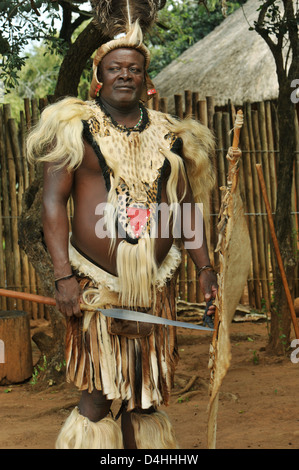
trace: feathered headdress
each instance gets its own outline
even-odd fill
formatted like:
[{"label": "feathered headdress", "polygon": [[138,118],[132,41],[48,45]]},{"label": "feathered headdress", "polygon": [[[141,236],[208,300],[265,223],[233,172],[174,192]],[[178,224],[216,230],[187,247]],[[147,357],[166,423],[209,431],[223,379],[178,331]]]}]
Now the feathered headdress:
[{"label": "feathered headdress", "polygon": [[121,33],[128,32],[136,21],[139,21],[140,26],[143,33],[151,29],[157,18],[158,10],[162,9],[166,4],[166,0],[91,0],[91,3],[94,9],[94,14],[104,34],[112,39],[112,38]]},{"label": "feathered headdress", "polygon": [[147,72],[150,62],[150,54],[148,49],[143,42],[143,34],[151,28],[156,20],[158,11],[165,6],[166,0],[91,0],[94,10],[94,16],[105,35],[112,39],[104,44],[97,50],[93,63],[93,77],[90,89],[90,94],[91,98],[95,98],[101,86],[98,77],[98,67],[103,58],[111,51],[118,48],[134,48],[143,54],[145,58],[145,68],[146,72],[145,87],[142,100],[145,101],[152,97],[156,92]]}]

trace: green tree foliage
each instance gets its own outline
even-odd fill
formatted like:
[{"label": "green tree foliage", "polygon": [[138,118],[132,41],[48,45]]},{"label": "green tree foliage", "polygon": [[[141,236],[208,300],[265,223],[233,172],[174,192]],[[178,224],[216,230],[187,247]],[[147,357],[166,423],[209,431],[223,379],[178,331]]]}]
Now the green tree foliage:
[{"label": "green tree foliage", "polygon": [[28,59],[28,47],[35,41],[42,42],[47,45],[50,51],[54,51],[64,57],[71,42],[72,36],[82,23],[92,17],[90,4],[86,11],[85,8],[87,3],[85,0],[8,0],[4,1],[0,1],[0,78],[4,83],[6,89],[12,89],[18,84],[19,74]]},{"label": "green tree foliage", "polygon": [[[23,110],[24,105],[23,100],[25,98],[46,97],[54,94],[60,67],[64,56],[64,47],[54,47],[53,41],[49,44],[48,40],[43,40],[41,44],[35,43],[27,54],[25,62],[18,74],[18,77],[13,88],[7,87],[4,97],[4,103],[9,103],[11,107],[12,116],[18,120],[20,111]],[[90,82],[90,76],[91,62],[88,68],[83,71],[78,90],[78,96],[83,99],[87,98]],[[75,38],[85,26],[83,23],[74,34]]]},{"label": "green tree foliage", "polygon": [[152,56],[150,71],[152,79],[167,65],[175,59],[187,49],[209,33],[224,20],[224,15],[228,15],[237,9],[244,0],[238,3],[234,0],[226,3],[226,10],[224,14],[221,2],[211,0],[207,4],[196,0],[184,0],[183,2],[176,0],[168,0],[165,8],[159,12],[159,21],[148,38]]},{"label": "green tree foliage", "polygon": [[52,42],[57,41],[57,32],[55,26],[55,20],[59,18],[58,5],[54,2],[38,0],[34,2],[29,0],[10,0],[0,2],[0,51],[1,63],[0,78],[4,83],[6,88],[13,88],[18,82],[18,74],[21,69],[26,63],[27,56],[24,52],[25,48],[33,41],[47,40]]},{"label": "green tree foliage", "polygon": [[24,106],[23,99],[26,98],[32,99],[36,97],[45,97],[54,93],[59,70],[62,60],[62,56],[54,52],[51,53],[45,42],[42,45],[33,47],[31,52],[27,56],[25,63],[19,74],[18,80],[14,88],[10,90],[8,89],[4,97],[4,103],[10,103],[13,117],[18,118],[20,110],[22,110]]}]

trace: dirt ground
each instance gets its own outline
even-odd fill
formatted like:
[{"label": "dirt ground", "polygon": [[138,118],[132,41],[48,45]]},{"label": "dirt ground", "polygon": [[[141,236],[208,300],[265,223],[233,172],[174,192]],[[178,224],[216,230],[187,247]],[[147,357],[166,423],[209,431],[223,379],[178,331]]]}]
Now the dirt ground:
[{"label": "dirt ground", "polygon": [[[218,416],[217,449],[299,449],[299,396],[298,392],[299,363],[292,363],[289,357],[272,357],[266,354],[265,349],[268,334],[266,323],[245,322],[231,324],[232,363],[221,389]],[[43,391],[39,391],[36,386],[28,383],[0,387],[0,449],[53,449],[57,434],[62,424],[79,399],[79,393],[71,384],[54,385]],[[209,371],[207,367],[209,346],[211,338],[209,333],[179,328],[178,336],[180,359],[175,378],[175,386],[170,404],[166,410],[174,426],[180,449],[207,449],[207,416]],[[199,375],[191,389],[189,396],[181,397],[175,395],[194,375]],[[114,410],[118,411],[119,404],[115,402]],[[38,351],[34,350],[34,357],[36,361]]]}]

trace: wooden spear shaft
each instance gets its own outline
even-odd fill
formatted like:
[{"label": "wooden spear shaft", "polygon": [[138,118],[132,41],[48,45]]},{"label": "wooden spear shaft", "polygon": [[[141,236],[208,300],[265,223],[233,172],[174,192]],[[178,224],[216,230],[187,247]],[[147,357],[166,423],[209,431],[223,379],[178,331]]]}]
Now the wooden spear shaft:
[{"label": "wooden spear shaft", "polygon": [[278,264],[282,279],[283,284],[287,299],[291,315],[293,325],[295,332],[296,338],[299,339],[299,328],[294,307],[286,276],[279,248],[278,241],[276,236],[272,214],[267,194],[266,187],[263,175],[261,164],[256,164],[256,167],[262,192],[263,197],[267,211],[268,219],[271,235]]},{"label": "wooden spear shaft", "polygon": [[[51,306],[56,306],[56,302],[54,298],[28,293],[4,289],[0,289],[0,296],[3,296],[17,299],[26,300],[28,301],[40,303]],[[91,306],[83,304],[80,304],[80,308],[83,310],[94,310],[95,308]]]},{"label": "wooden spear shaft", "polygon": [[4,289],[0,289],[0,296],[3,296],[18,299],[31,301],[48,305],[56,306],[56,302],[54,298],[28,293]]},{"label": "wooden spear shaft", "polygon": [[239,126],[239,120],[243,122],[243,111],[238,109],[236,122],[237,126],[234,130],[234,134],[232,146],[235,151],[238,147],[240,134],[241,128],[242,127],[241,124]]},{"label": "wooden spear shaft", "polygon": [[[232,149],[234,150],[238,150],[239,140],[240,136],[240,132],[243,124],[243,112],[242,110],[238,110],[236,117],[234,129],[234,133],[232,145]],[[229,167],[228,172],[228,179],[232,184],[231,189],[231,193],[234,193],[236,189],[238,182],[238,169],[235,174],[234,176],[233,174],[233,170],[236,164],[236,162],[238,158],[238,156],[236,157],[230,157]]]},{"label": "wooden spear shaft", "polygon": [[[240,133],[243,122],[243,112],[240,108],[237,113],[234,129],[234,132],[232,146],[233,150],[237,150],[239,145]],[[214,323],[214,331],[212,341],[213,346],[215,346],[217,338],[218,333],[219,319],[219,314],[217,306],[215,310]],[[231,160],[229,164],[228,176],[230,179],[231,175],[231,169],[235,163],[235,161]],[[237,182],[236,181],[234,186],[236,186]]]}]

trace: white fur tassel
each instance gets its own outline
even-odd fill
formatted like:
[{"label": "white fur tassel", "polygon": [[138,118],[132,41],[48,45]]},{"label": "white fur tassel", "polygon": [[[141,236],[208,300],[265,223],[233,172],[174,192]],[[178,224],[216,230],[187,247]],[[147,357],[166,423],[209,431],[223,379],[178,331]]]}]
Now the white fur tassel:
[{"label": "white fur tassel", "polygon": [[67,419],[60,432],[56,442],[56,449],[123,449],[122,435],[120,427],[117,424],[110,416],[106,417],[95,423],[80,414],[78,408],[76,407]]}]

